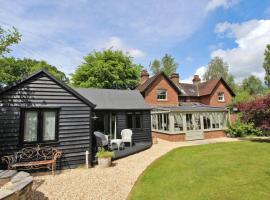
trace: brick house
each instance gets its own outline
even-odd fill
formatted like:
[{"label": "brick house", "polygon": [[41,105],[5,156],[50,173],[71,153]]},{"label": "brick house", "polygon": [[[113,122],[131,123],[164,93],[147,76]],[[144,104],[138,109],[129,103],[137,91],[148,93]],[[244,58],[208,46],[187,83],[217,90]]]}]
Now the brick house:
[{"label": "brick house", "polygon": [[235,94],[223,78],[211,80],[203,83],[198,75],[194,76],[192,84],[182,83],[179,79],[179,75],[175,73],[169,77],[162,72],[150,77],[147,71],[143,70],[141,73],[141,78],[140,85],[136,88],[140,91],[144,98],[146,103],[150,105],[153,108],[151,113],[152,119],[152,134],[157,137],[173,141],[189,140],[221,137],[225,136],[225,131],[227,127],[227,122],[229,115],[226,105],[231,103]]}]

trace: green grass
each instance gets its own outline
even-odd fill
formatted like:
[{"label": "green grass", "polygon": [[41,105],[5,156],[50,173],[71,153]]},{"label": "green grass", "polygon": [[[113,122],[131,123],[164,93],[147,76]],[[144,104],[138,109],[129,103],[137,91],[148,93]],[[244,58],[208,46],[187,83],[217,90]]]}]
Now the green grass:
[{"label": "green grass", "polygon": [[159,159],[149,166],[146,170],[140,177],[129,195],[129,200],[270,200],[270,143],[244,141],[246,142],[240,142],[217,144],[213,144],[181,148],[175,149]]}]

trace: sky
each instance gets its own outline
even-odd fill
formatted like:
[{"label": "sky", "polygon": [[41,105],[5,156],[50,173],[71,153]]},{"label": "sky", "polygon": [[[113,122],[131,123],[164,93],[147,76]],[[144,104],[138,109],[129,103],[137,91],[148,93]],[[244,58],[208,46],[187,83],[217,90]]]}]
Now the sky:
[{"label": "sky", "polygon": [[222,57],[229,65],[229,72],[233,74],[237,82],[250,75],[255,75],[263,80],[264,74],[263,63],[265,46],[270,43],[270,0],[172,0],[168,1],[162,0],[106,0],[102,1],[88,0],[19,0],[0,0],[0,26],[7,29],[15,26],[22,35],[22,39],[20,43],[12,47],[12,52],[8,55],[20,58],[31,58],[39,60],[45,60],[50,64],[56,66],[67,74],[74,73],[76,67],[82,63],[85,56],[92,52],[111,48],[121,50],[130,55],[135,63],[142,64],[148,71],[150,62],[161,57],[167,53],[173,56],[179,65],[177,71],[182,82],[190,82],[194,74],[202,75],[211,59],[216,56]]}]

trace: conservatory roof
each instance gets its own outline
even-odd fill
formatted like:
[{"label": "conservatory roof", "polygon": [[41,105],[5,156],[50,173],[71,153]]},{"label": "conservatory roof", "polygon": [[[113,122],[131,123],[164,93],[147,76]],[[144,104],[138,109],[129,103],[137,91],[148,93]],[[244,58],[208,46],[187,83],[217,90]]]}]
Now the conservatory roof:
[{"label": "conservatory roof", "polygon": [[200,111],[227,111],[227,108],[225,107],[211,106],[199,103],[183,103],[179,106],[163,107],[157,107],[153,108],[153,112],[154,110],[167,111]]}]

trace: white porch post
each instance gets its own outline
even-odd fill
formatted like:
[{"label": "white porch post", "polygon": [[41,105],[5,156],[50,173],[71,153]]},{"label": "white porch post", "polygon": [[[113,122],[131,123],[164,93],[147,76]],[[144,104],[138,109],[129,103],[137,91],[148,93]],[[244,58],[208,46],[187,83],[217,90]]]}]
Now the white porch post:
[{"label": "white porch post", "polygon": [[182,116],[183,116],[183,130],[186,131],[187,131],[186,117],[186,114],[184,112]]},{"label": "white porch post", "polygon": [[174,117],[172,113],[169,113],[169,132],[172,133],[174,132]]}]

